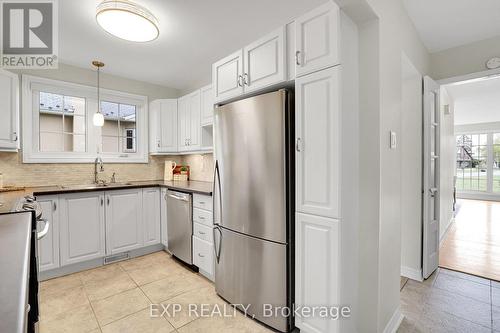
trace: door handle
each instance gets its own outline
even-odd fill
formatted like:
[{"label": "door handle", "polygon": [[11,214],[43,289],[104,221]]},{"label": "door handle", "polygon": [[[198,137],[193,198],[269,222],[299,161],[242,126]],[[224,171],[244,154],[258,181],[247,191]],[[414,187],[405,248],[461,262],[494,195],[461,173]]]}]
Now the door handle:
[{"label": "door handle", "polygon": [[50,227],[50,223],[48,220],[44,219],[40,219],[36,222],[44,222],[44,227],[42,231],[38,232],[37,233],[37,240],[40,240],[46,236],[48,232]]},{"label": "door handle", "polygon": [[[215,226],[214,226],[212,230],[213,230],[214,247],[214,251],[216,259],[216,263],[219,264],[220,260],[221,247],[222,235],[222,231],[221,231],[219,226],[217,225]],[[215,233],[216,229],[219,233],[219,238],[218,247],[216,244],[215,240],[216,238]]]},{"label": "door handle", "polygon": [[178,200],[186,202],[190,201],[186,198],[177,196],[176,195],[168,194],[168,197]]},{"label": "door handle", "polygon": [[301,138],[297,138],[296,143],[296,150],[297,152],[301,152],[302,151],[301,142]]},{"label": "door handle", "polygon": [[301,53],[298,49],[295,54],[296,61],[296,65],[299,66],[301,65],[300,60],[300,53]]}]

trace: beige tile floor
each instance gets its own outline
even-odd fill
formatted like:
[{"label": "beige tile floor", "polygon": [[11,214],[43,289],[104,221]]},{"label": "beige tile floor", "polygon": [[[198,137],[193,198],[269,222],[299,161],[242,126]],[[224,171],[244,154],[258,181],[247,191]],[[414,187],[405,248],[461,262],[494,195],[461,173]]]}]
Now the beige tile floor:
[{"label": "beige tile floor", "polygon": [[401,306],[402,312],[405,317],[398,331],[399,333],[436,332],[468,332],[472,333],[491,332],[500,332],[500,283],[498,282],[446,269],[440,268],[427,280],[422,283],[411,280],[402,281],[401,300]]},{"label": "beige tile floor", "polygon": [[[231,317],[216,316],[208,318],[189,313],[188,304],[210,304],[209,312],[216,308],[221,309],[226,305],[228,309],[232,310],[215,292],[213,284],[202,276],[187,269],[164,252],[158,252],[153,254],[82,272],[42,282],[40,288],[40,333],[57,333],[61,332],[82,333],[138,333],[201,332],[205,333],[218,332],[271,332],[267,328],[237,312]],[[150,304],[162,304],[170,310],[163,315],[155,318],[150,316]],[[173,315],[173,304],[179,304],[181,311]],[[198,313],[201,313],[201,307],[197,307]],[[162,312],[160,305],[157,308]]]}]

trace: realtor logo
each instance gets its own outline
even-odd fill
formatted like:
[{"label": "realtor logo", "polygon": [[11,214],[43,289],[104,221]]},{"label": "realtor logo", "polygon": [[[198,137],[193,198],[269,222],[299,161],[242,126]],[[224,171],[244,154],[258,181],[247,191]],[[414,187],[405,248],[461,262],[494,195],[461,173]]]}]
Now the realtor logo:
[{"label": "realtor logo", "polygon": [[29,1],[11,0],[0,0],[1,58],[0,67],[17,69],[24,68],[34,68],[38,69],[49,68],[57,68],[57,48],[58,38],[57,34],[58,30],[57,23],[57,0],[33,0]]}]

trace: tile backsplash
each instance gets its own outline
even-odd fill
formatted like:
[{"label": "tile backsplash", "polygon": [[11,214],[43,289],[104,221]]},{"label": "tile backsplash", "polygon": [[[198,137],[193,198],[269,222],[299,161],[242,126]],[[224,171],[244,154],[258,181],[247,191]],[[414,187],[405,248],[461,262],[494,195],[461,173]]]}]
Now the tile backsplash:
[{"label": "tile backsplash", "polygon": [[[22,153],[6,153],[0,152],[0,171],[3,175],[4,185],[23,186],[69,185],[74,184],[89,184],[93,182],[94,173],[94,166],[92,163],[82,164],[22,164]],[[206,181],[213,181],[213,154],[208,154],[204,155],[164,156],[150,156],[148,164],[104,164],[104,172],[99,175],[100,179],[110,180],[112,174],[116,171],[116,178],[117,182],[152,180],[163,179],[164,171],[164,161],[169,160],[175,161],[178,164],[189,165],[191,172],[191,180]]]}]

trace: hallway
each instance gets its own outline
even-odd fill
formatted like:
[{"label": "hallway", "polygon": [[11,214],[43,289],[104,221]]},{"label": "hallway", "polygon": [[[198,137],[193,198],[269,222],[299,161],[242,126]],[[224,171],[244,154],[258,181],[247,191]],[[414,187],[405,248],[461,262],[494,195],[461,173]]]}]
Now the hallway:
[{"label": "hallway", "polygon": [[455,218],[455,222],[451,225],[440,249],[440,255],[439,266],[442,267],[482,277],[493,280],[500,281],[500,202],[488,201],[469,200],[459,199],[457,203],[458,212]]}]

